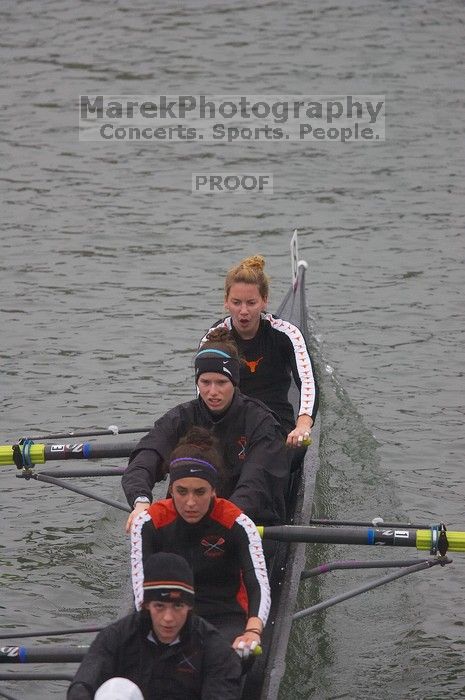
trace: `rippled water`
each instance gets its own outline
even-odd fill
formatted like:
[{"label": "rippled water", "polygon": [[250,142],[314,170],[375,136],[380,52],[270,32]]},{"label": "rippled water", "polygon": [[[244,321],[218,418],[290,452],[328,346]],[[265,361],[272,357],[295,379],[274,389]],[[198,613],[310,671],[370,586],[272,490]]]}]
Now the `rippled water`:
[{"label": "rippled water", "polygon": [[[38,0],[34,3],[1,2],[1,235],[0,278],[2,442],[36,431],[108,425],[143,426],[172,405],[192,395],[192,357],[200,335],[221,313],[222,277],[229,266],[248,253],[263,252],[272,278],[272,307],[276,307],[289,282],[287,246],[291,230],[300,229],[301,256],[309,260],[308,297],[316,337],[315,352],[322,388],[322,465],[316,509],[319,515],[351,519],[376,515],[424,522],[445,520],[452,529],[465,529],[463,327],[464,245],[463,224],[465,210],[463,138],[465,9],[459,0],[291,2],[149,2]],[[451,566],[406,578],[296,624],[282,698],[421,699],[456,698],[465,695],[464,663],[463,562],[457,553]],[[2,468],[1,627],[50,628],[109,620],[122,609],[127,580],[127,543],[122,534],[123,514],[47,485],[17,480],[13,468]],[[306,143],[178,144],[80,143],[77,138],[78,94],[177,94],[386,94],[386,142],[373,144]],[[192,195],[190,186],[193,171],[273,172],[274,195]],[[301,604],[353,586],[377,574],[345,572],[302,587]],[[8,683],[0,688],[24,698],[64,697],[64,685]],[[375,556],[350,547],[311,547],[309,560]],[[117,479],[86,486],[121,499]]]}]

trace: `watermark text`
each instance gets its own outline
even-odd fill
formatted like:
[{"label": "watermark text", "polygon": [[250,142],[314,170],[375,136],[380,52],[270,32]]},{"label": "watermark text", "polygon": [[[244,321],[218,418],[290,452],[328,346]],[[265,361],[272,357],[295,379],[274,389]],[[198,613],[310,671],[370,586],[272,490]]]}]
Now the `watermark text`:
[{"label": "watermark text", "polygon": [[192,192],[196,194],[215,194],[219,193],[242,194],[248,193],[273,194],[273,173],[235,173],[217,172],[215,173],[192,173]]},{"label": "watermark text", "polygon": [[81,95],[79,99],[79,139],[85,141],[192,142],[225,143],[256,141],[359,141],[372,142],[385,139],[385,100],[383,95],[307,96],[182,95],[126,96],[102,95]]}]

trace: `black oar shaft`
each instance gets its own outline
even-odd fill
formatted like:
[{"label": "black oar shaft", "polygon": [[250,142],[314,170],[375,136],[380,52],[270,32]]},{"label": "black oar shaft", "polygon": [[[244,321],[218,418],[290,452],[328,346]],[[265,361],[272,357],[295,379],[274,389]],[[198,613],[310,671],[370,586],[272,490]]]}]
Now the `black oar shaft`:
[{"label": "black oar shaft", "polygon": [[369,582],[354,589],[338,595],[298,612],[293,615],[293,621],[309,615],[314,614],[351,598],[390,582],[402,577],[422,570],[429,569],[434,566],[439,564],[450,563],[448,558],[442,560],[434,559],[422,560],[417,564],[407,567],[400,571],[392,573],[374,581]]},{"label": "black oar shaft", "polygon": [[66,433],[57,433],[32,437],[31,439],[35,441],[69,439],[84,437],[93,437],[140,433],[146,433],[150,431],[151,427],[137,428],[119,428],[116,426],[112,426],[113,429],[95,430],[70,431]]},{"label": "black oar shaft", "polygon": [[125,467],[113,467],[97,468],[80,469],[61,470],[50,471],[46,470],[39,472],[42,475],[62,478],[87,477],[97,477],[116,476],[120,476],[125,472]]},{"label": "black oar shaft", "polygon": [[38,473],[36,474],[32,474],[30,478],[39,481],[55,485],[78,494],[85,496],[97,501],[116,508],[123,511],[130,513],[131,509],[128,505],[99,495],[71,484],[62,482],[61,480],[50,476],[46,476]]},{"label": "black oar shaft", "polygon": [[312,518],[309,522],[310,525],[339,526],[356,527],[368,527],[387,528],[422,529],[428,529],[431,527],[431,523],[427,524],[416,524],[408,522],[407,523],[395,522],[385,522],[381,519],[376,518],[371,521],[354,521],[334,520],[322,518]]},{"label": "black oar shaft", "polygon": [[383,560],[361,561],[352,560],[327,562],[310,569],[302,571],[301,580],[337,570],[347,570],[384,568],[405,567],[414,565],[418,563],[418,559],[410,559],[408,560],[403,559],[399,560]]},{"label": "black oar shaft", "polygon": [[91,459],[114,458],[127,458],[137,443],[135,442],[123,442],[111,444],[84,442],[85,443],[45,445],[45,461],[73,459]]},{"label": "black oar shaft", "polygon": [[52,444],[46,443],[37,443],[28,439],[25,443],[10,445],[0,445],[0,466],[15,465],[20,469],[27,468],[50,461],[59,460],[97,460],[107,458],[127,458],[137,445],[137,441],[127,442],[81,442],[65,444],[61,443]]},{"label": "black oar shaft", "polygon": [[305,526],[272,526],[263,528],[263,538],[281,541],[336,544],[373,545],[385,544],[391,546],[416,547],[416,531],[405,529],[399,530],[391,528],[384,529],[372,528],[340,528]]},{"label": "black oar shaft", "polygon": [[27,673],[21,672],[17,672],[15,669],[14,673],[0,673],[0,681],[30,681],[34,680],[49,681],[72,681],[75,675],[71,673],[53,673],[31,672]]},{"label": "black oar shaft", "polygon": [[81,661],[89,649],[88,645],[69,647],[61,646],[45,645],[41,647],[10,646],[0,647],[0,664],[48,663],[77,663]]},{"label": "black oar shaft", "polygon": [[19,630],[11,630],[7,633],[0,633],[0,639],[18,639],[34,637],[42,637],[66,635],[85,633],[93,633],[101,631],[104,628],[101,626],[94,626],[90,627],[68,629],[48,630],[25,631]]}]

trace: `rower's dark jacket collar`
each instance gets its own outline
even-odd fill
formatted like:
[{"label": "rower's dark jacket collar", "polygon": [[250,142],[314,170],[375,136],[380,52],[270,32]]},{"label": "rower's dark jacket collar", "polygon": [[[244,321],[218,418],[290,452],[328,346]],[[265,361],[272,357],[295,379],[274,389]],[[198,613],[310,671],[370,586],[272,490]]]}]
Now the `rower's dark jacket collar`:
[{"label": "rower's dark jacket collar", "polygon": [[[244,396],[239,389],[235,388],[232,401],[228,408],[223,413],[215,415],[208,408],[199,395],[197,398],[201,411],[213,425],[221,424],[224,419],[233,420],[236,413],[241,410],[240,401],[240,397]],[[288,435],[280,423],[277,414],[255,397],[247,397],[247,399],[262,407],[266,411],[272,415],[278,425],[280,432],[284,438]]]},{"label": "rower's dark jacket collar", "polygon": [[231,328],[230,332],[234,340],[245,343],[250,342],[256,339],[263,331],[266,322],[269,326],[269,321],[265,318],[265,314],[262,312],[257,330],[254,336],[251,338],[244,339],[238,332],[231,320]]}]

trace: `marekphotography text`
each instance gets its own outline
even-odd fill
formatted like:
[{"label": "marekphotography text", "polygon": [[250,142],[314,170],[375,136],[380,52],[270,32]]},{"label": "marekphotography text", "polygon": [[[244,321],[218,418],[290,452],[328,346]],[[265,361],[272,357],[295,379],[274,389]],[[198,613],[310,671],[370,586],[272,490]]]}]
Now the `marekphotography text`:
[{"label": "marekphotography text", "polygon": [[87,141],[184,142],[233,143],[254,141],[341,142],[357,141],[367,143],[385,140],[385,99],[383,95],[307,96],[231,95],[158,95],[150,96],[80,95],[79,100],[79,140]]}]

